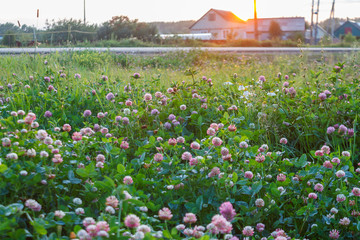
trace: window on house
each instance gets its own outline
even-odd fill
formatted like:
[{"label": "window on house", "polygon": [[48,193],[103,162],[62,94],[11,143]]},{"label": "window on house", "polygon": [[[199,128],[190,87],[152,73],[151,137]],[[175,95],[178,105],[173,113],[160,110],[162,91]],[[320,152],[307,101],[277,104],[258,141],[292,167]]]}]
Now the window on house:
[{"label": "window on house", "polygon": [[210,13],[209,16],[209,21],[215,21],[216,19],[216,17],[215,13]]}]

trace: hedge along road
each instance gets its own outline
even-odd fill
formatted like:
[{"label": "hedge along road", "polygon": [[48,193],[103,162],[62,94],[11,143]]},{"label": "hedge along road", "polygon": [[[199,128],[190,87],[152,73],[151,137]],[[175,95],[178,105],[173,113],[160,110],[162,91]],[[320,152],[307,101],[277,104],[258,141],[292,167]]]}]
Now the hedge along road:
[{"label": "hedge along road", "polygon": [[190,47],[113,47],[109,48],[101,47],[76,47],[72,48],[0,48],[0,54],[46,54],[58,52],[92,51],[101,52],[110,52],[118,54],[135,54],[133,55],[142,54],[160,54],[179,51],[187,51],[196,50],[212,52],[223,53],[255,54],[261,53],[264,54],[298,54],[303,52],[312,53],[335,53],[358,52],[360,51],[360,48],[314,48],[282,47],[200,47],[196,48]]}]

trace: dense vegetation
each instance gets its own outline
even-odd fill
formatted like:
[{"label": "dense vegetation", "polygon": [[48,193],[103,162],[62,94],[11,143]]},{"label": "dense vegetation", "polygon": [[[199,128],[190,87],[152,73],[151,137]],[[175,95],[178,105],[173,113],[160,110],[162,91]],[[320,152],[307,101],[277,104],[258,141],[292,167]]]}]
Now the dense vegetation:
[{"label": "dense vegetation", "polygon": [[[304,45],[305,40],[303,34],[299,33],[294,33],[285,41],[279,40],[283,34],[279,25],[274,22],[271,25],[270,40],[260,41],[249,39],[234,40],[230,34],[227,41],[204,41],[187,39],[186,40],[176,37],[169,39],[161,39],[159,34],[173,33],[171,34],[190,33],[189,27],[196,21],[163,22],[155,22],[145,23],[130,19],[126,16],[114,16],[112,19],[101,24],[85,24],[81,20],[71,19],[67,19],[46,21],[46,27],[43,29],[38,29],[25,25],[9,23],[0,24],[0,43],[3,47],[7,46],[14,47],[35,46],[37,41],[39,47],[59,46],[94,47],[140,47],[163,46],[183,46],[200,47],[198,46],[224,47],[228,46],[235,47],[295,47],[299,45]],[[325,37],[320,41],[319,45],[323,46],[346,47],[351,47],[359,43],[356,37],[349,34],[339,43],[332,44],[330,37]],[[325,29],[329,29],[329,22],[326,20],[320,23]],[[340,26],[340,21],[345,20],[337,18],[335,22],[336,27]],[[306,24],[307,30],[310,24]]]},{"label": "dense vegetation", "polygon": [[92,52],[74,53],[69,54],[2,56],[0,63],[1,98],[0,131],[0,239],[262,239],[358,239],[360,235],[359,206],[358,199],[360,195],[358,118],[360,102],[359,54],[310,56],[255,56],[219,55],[203,52],[177,53],[161,56],[131,56]]},{"label": "dense vegetation", "polygon": [[125,16],[116,16],[100,25],[92,24],[85,24],[81,20],[69,19],[47,21],[45,29],[41,30],[28,27],[24,25],[20,27],[10,23],[2,24],[0,26],[0,35],[7,39],[8,36],[15,36],[11,42],[6,41],[2,41],[2,45],[13,46],[19,46],[28,45],[30,41],[35,41],[34,36],[34,32],[36,35],[36,40],[48,46],[65,45],[73,45],[78,43],[108,40],[137,39],[137,40],[147,42],[151,41],[156,42],[158,32],[156,26],[138,21],[137,19],[132,20]]}]

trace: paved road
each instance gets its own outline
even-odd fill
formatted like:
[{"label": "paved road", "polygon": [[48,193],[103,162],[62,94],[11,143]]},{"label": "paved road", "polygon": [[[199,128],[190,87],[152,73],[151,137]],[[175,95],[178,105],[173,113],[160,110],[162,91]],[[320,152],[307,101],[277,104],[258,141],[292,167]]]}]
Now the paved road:
[{"label": "paved road", "polygon": [[302,52],[300,51],[311,53],[319,53],[323,52],[332,53],[355,52],[359,52],[360,48],[296,48],[260,47],[202,47],[198,48],[184,47],[147,47],[135,48],[131,47],[107,48],[91,48],[76,47],[72,48],[0,48],[0,54],[20,54],[25,53],[34,54],[32,53],[46,54],[56,52],[63,52],[86,51],[106,52],[108,51],[119,54],[159,54],[178,51],[183,51],[200,50],[212,52],[229,53],[252,54],[256,53],[260,53],[267,54],[265,53],[290,54],[296,54]]}]

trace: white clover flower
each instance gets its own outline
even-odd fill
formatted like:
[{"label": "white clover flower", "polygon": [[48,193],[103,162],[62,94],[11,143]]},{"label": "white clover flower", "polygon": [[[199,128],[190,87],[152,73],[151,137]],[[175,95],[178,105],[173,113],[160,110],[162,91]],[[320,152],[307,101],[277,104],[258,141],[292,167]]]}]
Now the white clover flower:
[{"label": "white clover flower", "polygon": [[144,238],[145,236],[143,232],[139,231],[135,233],[133,237],[135,240],[140,240]]},{"label": "white clover flower", "polygon": [[85,210],[82,208],[77,208],[75,211],[75,212],[77,215],[81,215],[85,213]]},{"label": "white clover flower", "polygon": [[243,94],[243,95],[247,100],[248,98],[251,94],[249,91],[244,91]]},{"label": "white clover flower", "polygon": [[231,234],[226,234],[224,237],[225,240],[228,240],[232,238],[234,236]]},{"label": "white clover flower", "polygon": [[154,237],[158,238],[162,238],[163,236],[162,231],[159,231],[155,233],[154,236]]},{"label": "white clover flower", "polygon": [[130,115],[131,114],[131,110],[127,108],[126,108],[123,110],[125,115]]},{"label": "white clover flower", "polygon": [[230,85],[230,86],[234,84],[231,82],[224,82],[223,85]]},{"label": "white clover flower", "polygon": [[108,206],[105,208],[105,212],[108,212],[110,214],[115,214],[115,210],[112,206]]},{"label": "white clover flower", "polygon": [[139,208],[140,210],[140,211],[144,212],[148,212],[148,208],[145,206],[143,206]]},{"label": "white clover flower", "polygon": [[330,211],[331,213],[336,214],[338,213],[338,210],[336,208],[332,208]]},{"label": "white clover flower", "polygon": [[79,198],[74,198],[73,201],[74,204],[81,205],[82,204],[82,200]]}]

